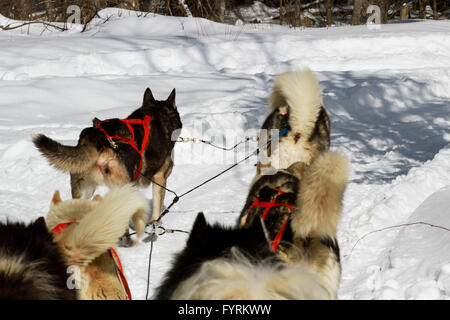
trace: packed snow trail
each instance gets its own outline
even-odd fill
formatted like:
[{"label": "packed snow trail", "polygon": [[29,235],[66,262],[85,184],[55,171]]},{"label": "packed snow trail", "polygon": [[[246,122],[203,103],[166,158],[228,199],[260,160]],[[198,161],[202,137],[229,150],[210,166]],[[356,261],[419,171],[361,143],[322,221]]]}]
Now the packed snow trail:
[{"label": "packed snow trail", "polygon": [[[100,12],[101,17],[113,16],[106,22],[99,18],[88,32],[80,33],[81,26],[74,25],[67,33],[52,32],[37,25],[0,33],[0,218],[29,221],[47,213],[54,189],[59,189],[64,200],[70,197],[69,176],[50,167],[32,144],[30,134],[43,133],[61,142],[74,145],[81,130],[90,125],[93,118],[125,117],[141,104],[145,88],[150,87],[157,99],[165,99],[174,87],[177,91],[176,101],[183,123],[182,136],[203,138],[219,145],[232,146],[244,137],[256,134],[268,113],[267,100],[275,74],[307,66],[317,74],[331,122],[331,148],[345,153],[351,160],[351,180],[345,193],[344,210],[338,233],[341,248],[342,278],[339,299],[449,299],[450,249],[447,232],[419,225],[377,232],[366,237],[351,251],[357,241],[367,233],[390,226],[419,220],[450,227],[448,188],[450,181],[450,22],[446,21],[422,21],[384,25],[378,30],[369,30],[366,26],[313,29],[293,29],[272,25],[229,26],[195,18],[182,18],[151,15],[141,19],[129,11],[108,9]],[[235,222],[244,203],[249,185],[254,176],[256,159],[253,158],[180,200],[163,219],[164,227],[189,231],[197,213],[204,210],[207,220],[231,225]],[[218,173],[255,150],[257,143],[250,141],[238,147],[236,152],[226,152],[203,144],[177,143],[175,149],[175,166],[167,186],[180,194]],[[150,244],[144,239],[136,248],[118,248],[134,299],[145,299],[148,255]],[[172,255],[182,248],[187,237],[183,232],[161,235],[154,244],[150,286],[152,294],[170,266]],[[169,205],[174,197],[167,192],[164,205]],[[151,200],[151,188],[142,191]],[[6,18],[0,16],[0,24],[6,23]],[[108,189],[100,188],[98,193],[105,193]]]}]

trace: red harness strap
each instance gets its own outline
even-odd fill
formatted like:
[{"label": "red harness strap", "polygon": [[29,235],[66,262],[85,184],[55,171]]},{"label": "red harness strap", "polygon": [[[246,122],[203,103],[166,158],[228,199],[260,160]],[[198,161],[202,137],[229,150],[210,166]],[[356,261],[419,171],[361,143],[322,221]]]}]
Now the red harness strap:
[{"label": "red harness strap", "polygon": [[[245,225],[248,221],[248,217],[251,209],[255,207],[262,207],[266,210],[263,211],[262,217],[263,221],[265,220],[270,209],[274,207],[283,206],[287,207],[290,211],[290,213],[293,209],[293,206],[285,203],[278,203],[277,201],[277,197],[272,201],[270,202],[260,201],[259,196],[253,203],[249,209],[246,215]],[[275,252],[281,240],[288,221],[288,218],[286,218],[280,230],[273,241],[271,243],[272,250]],[[277,190],[280,196],[281,195],[285,193],[282,190],[278,189]]]},{"label": "red harness strap", "polygon": [[[151,118],[149,115],[145,115],[144,120],[138,119],[118,119],[126,125],[131,134],[131,139],[127,139],[123,137],[119,136],[111,136],[100,126],[106,122],[110,122],[110,120],[106,120],[101,122],[95,126],[104,133],[106,137],[109,141],[116,140],[121,141],[128,144],[136,150],[140,157],[139,167],[136,171],[134,176],[134,180],[138,180],[137,179],[142,168],[143,158],[143,154],[145,150],[149,140],[150,130],[149,125]],[[141,148],[138,148],[135,142],[135,136],[134,131],[131,125],[133,124],[138,125],[142,125],[144,130],[144,136],[142,141]]]},{"label": "red harness strap", "polygon": [[[117,268],[119,278],[127,294],[129,300],[132,300],[132,296],[126,279],[120,259],[116,251],[112,248],[110,248],[108,252],[115,263]],[[68,226],[74,222],[65,222],[67,223],[63,223],[59,224],[54,228],[52,230],[53,233],[59,234]]]},{"label": "red harness strap", "polygon": [[67,222],[65,223],[58,224],[55,228],[52,229],[53,234],[54,233],[59,234],[69,225],[73,223],[74,222]]},{"label": "red harness strap", "polygon": [[123,269],[120,259],[116,251],[112,248],[110,248],[109,253],[115,262],[117,267],[118,267],[118,273],[125,290],[128,296],[129,300],[132,300],[132,297],[131,292],[128,285]]}]

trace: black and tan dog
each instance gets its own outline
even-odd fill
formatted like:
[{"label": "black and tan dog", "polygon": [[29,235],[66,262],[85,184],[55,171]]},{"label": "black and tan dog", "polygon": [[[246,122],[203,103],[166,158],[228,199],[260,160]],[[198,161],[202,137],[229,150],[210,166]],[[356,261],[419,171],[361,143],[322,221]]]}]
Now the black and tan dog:
[{"label": "black and tan dog", "polygon": [[[310,70],[306,70],[281,74],[275,78],[274,86],[269,99],[269,107],[273,110],[262,125],[259,146],[263,148],[267,147],[267,151],[260,153],[257,169],[257,174],[273,174],[279,169],[286,169],[292,164],[299,161],[309,164],[321,152],[329,150],[330,144],[330,122],[323,104],[321,92],[316,78]],[[280,138],[272,136],[279,133]],[[275,145],[269,142],[276,141]]]},{"label": "black and tan dog", "polygon": [[156,295],[156,299],[336,299],[340,280],[340,265],[339,248],[336,236],[337,225],[341,214],[343,194],[347,183],[348,169],[347,159],[337,152],[325,152],[316,157],[309,166],[301,163],[295,163],[287,170],[281,170],[275,175],[260,176],[252,185],[245,205],[236,226],[209,225],[202,214],[198,214],[185,248],[175,258],[173,266],[158,289]]},{"label": "black and tan dog", "polygon": [[41,134],[32,136],[34,144],[53,166],[60,170],[70,173],[72,194],[72,198],[91,198],[98,185],[105,185],[109,187],[119,186],[132,182],[141,187],[148,187],[152,179],[156,183],[152,183],[153,199],[153,220],[158,219],[160,215],[165,193],[164,187],[173,167],[172,151],[182,125],[175,103],[175,88],[165,102],[155,100],[150,89],[146,89],[142,106],[124,119],[112,119],[101,121],[95,117],[92,126],[81,131],[77,146],[65,146]]}]

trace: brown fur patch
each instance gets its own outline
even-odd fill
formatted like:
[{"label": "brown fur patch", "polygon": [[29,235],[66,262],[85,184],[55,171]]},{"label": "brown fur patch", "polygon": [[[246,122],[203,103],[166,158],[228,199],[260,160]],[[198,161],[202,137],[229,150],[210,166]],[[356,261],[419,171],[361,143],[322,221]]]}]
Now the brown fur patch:
[{"label": "brown fur patch", "polygon": [[117,268],[115,262],[110,256],[108,252],[106,252],[96,259],[84,269],[84,273],[89,282],[86,290],[83,290],[80,299],[96,300],[100,299],[104,300],[127,300],[128,298],[122,284],[118,279]]}]

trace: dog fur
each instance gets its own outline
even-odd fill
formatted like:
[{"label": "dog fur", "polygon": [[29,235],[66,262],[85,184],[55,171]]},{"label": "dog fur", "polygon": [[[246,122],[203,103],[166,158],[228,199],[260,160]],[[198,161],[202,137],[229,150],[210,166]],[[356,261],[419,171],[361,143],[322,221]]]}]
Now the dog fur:
[{"label": "dog fur", "polygon": [[[92,127],[86,128],[80,133],[78,144],[74,146],[65,146],[41,134],[32,136],[34,144],[55,168],[70,173],[72,197],[88,199],[92,197],[98,185],[105,185],[111,188],[124,185],[131,182],[139,165],[140,158],[138,153],[128,144],[121,141],[110,142],[102,131],[96,127],[101,121],[95,117]],[[177,136],[182,125],[175,103],[175,88],[165,101],[155,100],[149,88],[145,92],[142,106],[129,115],[127,119],[144,119],[145,115],[151,115],[149,140],[142,157],[143,162],[140,175],[134,183],[141,187],[148,187],[152,178],[156,183],[152,184],[153,202],[153,209],[152,220],[158,219],[161,212],[165,191],[161,186],[165,186],[173,167],[172,152]],[[131,139],[131,133],[125,124],[118,119],[109,119],[108,122],[102,122],[102,128],[109,134]],[[143,140],[144,132],[142,125],[133,125],[132,127],[135,133],[135,142],[139,147]]]},{"label": "dog fur", "polygon": [[[340,278],[340,263],[339,248],[336,236],[336,230],[348,174],[348,164],[345,157],[335,152],[325,152],[312,161],[310,165],[295,164],[287,170],[280,171],[274,176],[262,176],[252,184],[247,202],[235,227],[226,227],[218,224],[208,225],[202,212],[197,216],[185,248],[176,255],[172,266],[156,293],[156,299],[336,299]],[[283,249],[273,252],[268,243],[274,230],[280,224],[263,222],[254,215],[249,223],[242,225],[243,216],[261,191],[270,193],[269,188],[283,188],[289,196],[285,200],[295,206],[289,217],[288,227],[290,231],[284,234],[282,244]],[[277,212],[277,206],[270,214],[277,222],[277,213],[284,219],[286,213],[282,210]]]},{"label": "dog fur", "polygon": [[[275,78],[274,86],[269,99],[269,107],[273,110],[263,123],[259,146],[267,150],[261,153],[257,168],[257,174],[261,173],[263,168],[286,169],[292,164],[299,161],[309,164],[321,152],[329,150],[330,144],[330,122],[323,104],[321,92],[316,78],[309,68],[305,70],[281,74]],[[280,137],[277,144],[267,143],[271,141],[275,141],[271,131],[275,129],[281,131],[285,129],[289,130],[286,134]]]},{"label": "dog fur", "polygon": [[66,284],[68,276],[67,271],[68,266],[56,243],[54,243],[52,234],[48,231],[44,218],[42,217],[27,225],[21,222],[14,222],[0,223],[0,300],[75,300],[77,296],[76,292],[68,288]]},{"label": "dog fur", "polygon": [[58,245],[69,266],[76,266],[80,271],[80,277],[78,295],[78,299],[88,300],[107,299],[128,299],[125,289],[118,277],[116,264],[109,254],[108,249],[117,246],[120,237],[131,218],[139,226],[145,227],[146,218],[149,210],[148,202],[143,195],[130,185],[112,189],[102,198],[96,196],[96,200],[74,199],[62,202],[58,192],[53,196],[51,208],[47,217],[47,226],[51,230],[62,222],[75,222],[66,227],[61,233],[54,235],[54,240]]},{"label": "dog fur", "polygon": [[286,250],[285,259],[288,263],[304,262],[308,269],[317,275],[326,285],[336,299],[339,286],[341,270],[339,245],[337,239],[337,227],[342,211],[343,198],[347,183],[349,172],[349,166],[347,158],[338,152],[326,152],[319,155],[306,170],[301,180],[296,205],[291,216],[291,227],[294,232],[294,239],[293,246]]},{"label": "dog fur", "polygon": [[[237,221],[237,227],[248,227],[261,218],[265,209],[259,206],[251,207],[258,197],[260,201],[267,202],[277,201],[275,203],[283,203],[295,208],[299,190],[300,179],[302,178],[306,165],[301,162],[296,162],[285,170],[280,170],[274,175],[259,175],[253,182],[248,193],[246,202]],[[276,255],[280,258],[285,255],[285,251],[290,247],[294,240],[294,236],[289,219],[292,211],[287,207],[282,205],[270,208],[264,221],[264,226],[266,231],[266,235],[269,241],[273,241],[287,219],[288,221],[277,249]],[[278,190],[282,190],[283,194],[279,195]]]}]

